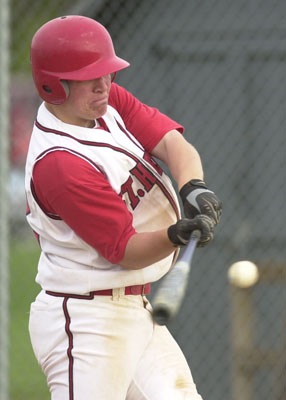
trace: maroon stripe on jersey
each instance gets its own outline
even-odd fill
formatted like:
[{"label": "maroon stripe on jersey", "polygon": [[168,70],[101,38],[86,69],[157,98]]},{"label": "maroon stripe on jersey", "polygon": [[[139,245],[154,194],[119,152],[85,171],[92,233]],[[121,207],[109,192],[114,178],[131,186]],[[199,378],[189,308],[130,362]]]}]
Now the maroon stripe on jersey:
[{"label": "maroon stripe on jersey", "polygon": [[167,198],[175,212],[177,219],[180,219],[180,214],[177,206],[173,198],[167,189],[161,181],[157,180],[157,184],[160,188],[161,190]]},{"label": "maroon stripe on jersey", "polygon": [[46,150],[39,155],[36,159],[36,161],[38,161],[47,154],[48,154],[53,151],[66,151],[79,157],[87,161],[91,164],[100,172],[104,175],[106,175],[105,174],[99,166],[92,160],[81,153],[71,149],[65,147],[59,146],[55,146]]},{"label": "maroon stripe on jersey", "polygon": [[[36,158],[36,162],[38,161],[47,154],[48,154],[53,151],[57,151],[58,150],[63,151],[63,150],[81,157],[90,163],[97,169],[102,173],[104,174],[102,170],[91,160],[87,157],[80,153],[64,147],[60,147],[54,146],[56,147],[50,148],[43,152]],[[58,214],[54,214],[49,212],[45,209],[43,205],[40,201],[37,195],[34,184],[32,178],[30,184],[32,194],[35,200],[41,209],[44,213],[46,215],[50,218],[56,220],[62,220],[62,219]]]},{"label": "maroon stripe on jersey", "polygon": [[101,147],[109,148],[113,150],[124,154],[131,158],[135,161],[137,162],[138,161],[137,157],[134,156],[125,150],[109,144],[107,143],[83,140],[77,138],[71,135],[64,132],[44,127],[37,120],[34,124],[38,127],[37,128],[45,132],[67,137],[72,139],[78,142],[79,143],[90,146]]},{"label": "maroon stripe on jersey", "polygon": [[63,302],[63,310],[65,317],[66,321],[65,328],[68,338],[68,347],[67,351],[68,361],[68,370],[69,390],[69,400],[74,400],[74,394],[73,373],[73,369],[74,361],[72,353],[73,345],[73,336],[71,331],[70,328],[71,321],[67,306],[68,298],[69,297],[66,297]]},{"label": "maroon stripe on jersey", "polygon": [[[72,139],[82,144],[97,147],[109,148],[117,152],[124,154],[135,161],[137,163],[141,163],[140,159],[135,156],[127,151],[121,148],[111,145],[107,143],[98,142],[82,140],[64,132],[48,128],[42,125],[36,120],[35,124],[37,128],[45,132],[67,137]],[[177,206],[173,198],[167,189],[161,181],[157,179],[157,178],[151,169],[150,172],[156,179],[156,183],[160,188],[164,194],[167,198],[175,212],[178,219],[179,217],[179,211]],[[56,149],[55,147],[50,149]],[[40,155],[37,159],[41,156]]]},{"label": "maroon stripe on jersey", "polygon": [[103,118],[98,118],[97,120],[101,128],[103,128],[105,131],[110,132],[110,131],[106,123]]},{"label": "maroon stripe on jersey", "polygon": [[37,195],[34,184],[33,180],[31,178],[30,184],[31,192],[35,200],[43,212],[49,217],[56,220],[61,220],[60,216],[59,215],[47,212],[44,207],[42,203],[40,201]]},{"label": "maroon stripe on jersey", "polygon": [[35,234],[36,239],[38,242],[41,248],[40,241],[40,236],[37,232],[33,230],[34,236]]},{"label": "maroon stripe on jersey", "polygon": [[133,142],[133,144],[135,144],[140,150],[144,151],[144,148],[139,145],[139,144],[135,142],[129,134],[119,122],[115,119],[116,122],[121,131],[125,133],[125,134],[129,139],[129,140]]}]

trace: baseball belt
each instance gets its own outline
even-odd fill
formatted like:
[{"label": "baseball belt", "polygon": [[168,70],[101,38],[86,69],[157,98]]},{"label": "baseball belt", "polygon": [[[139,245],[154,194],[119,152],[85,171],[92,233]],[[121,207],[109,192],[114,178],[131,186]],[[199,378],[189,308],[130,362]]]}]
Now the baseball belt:
[{"label": "baseball belt", "polygon": [[[63,293],[51,291],[46,291],[47,294],[52,296],[61,297],[73,298],[84,299],[93,299],[95,295],[96,296],[112,296],[113,292],[113,289],[104,289],[102,290],[92,291],[87,295],[83,295],[67,293]],[[142,285],[137,285],[129,286],[125,287],[125,295],[145,295],[150,293],[151,291],[151,285],[152,284],[149,283]]]}]

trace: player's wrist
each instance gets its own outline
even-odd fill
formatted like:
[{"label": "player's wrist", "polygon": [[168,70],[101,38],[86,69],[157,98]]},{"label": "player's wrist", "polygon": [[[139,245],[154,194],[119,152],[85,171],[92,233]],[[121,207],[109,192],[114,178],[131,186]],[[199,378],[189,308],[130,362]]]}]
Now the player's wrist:
[{"label": "player's wrist", "polygon": [[177,224],[174,224],[170,226],[169,227],[167,230],[167,234],[170,241],[172,243],[174,247],[181,247],[185,245],[179,238],[178,235],[177,228]]},{"label": "player's wrist", "polygon": [[205,189],[207,190],[208,188],[206,184],[203,180],[199,179],[191,179],[191,180],[184,184],[181,189],[180,188],[179,194],[183,202],[187,199],[186,198],[191,191],[201,188],[201,189]]},{"label": "player's wrist", "polygon": [[199,248],[204,246],[213,239],[214,226],[215,224],[211,218],[206,215],[201,214],[196,216],[192,219],[187,218],[183,218],[177,221],[177,223],[170,226],[167,231],[169,239],[175,247],[184,247],[188,242],[193,231],[196,230],[201,230],[201,236],[198,244]]}]

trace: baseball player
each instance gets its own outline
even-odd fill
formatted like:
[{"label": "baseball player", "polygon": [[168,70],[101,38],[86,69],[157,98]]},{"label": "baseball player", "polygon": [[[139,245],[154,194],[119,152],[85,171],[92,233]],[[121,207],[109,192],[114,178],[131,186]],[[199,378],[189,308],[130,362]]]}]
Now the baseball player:
[{"label": "baseball player", "polygon": [[[188,365],[179,347],[165,326],[154,325],[151,315],[151,306],[146,296],[150,293],[151,283],[158,280],[167,273],[173,264],[179,248],[185,245],[194,229],[202,231],[199,247],[212,240],[214,227],[220,219],[221,203],[214,193],[208,189],[203,181],[203,171],[199,153],[182,137],[183,127],[157,110],[142,103],[129,92],[114,82],[115,73],[130,64],[116,55],[110,35],[104,27],[93,19],[81,16],[65,16],[48,21],[34,35],[31,46],[31,66],[35,85],[42,100],[34,126],[27,155],[25,185],[27,196],[27,219],[39,242],[41,250],[36,280],[42,289],[31,307],[29,328],[32,345],[37,359],[46,376],[52,400],[201,400],[195,385]],[[168,167],[178,186],[184,207],[185,217],[181,218],[178,200],[170,180],[154,158],[162,160]]]}]

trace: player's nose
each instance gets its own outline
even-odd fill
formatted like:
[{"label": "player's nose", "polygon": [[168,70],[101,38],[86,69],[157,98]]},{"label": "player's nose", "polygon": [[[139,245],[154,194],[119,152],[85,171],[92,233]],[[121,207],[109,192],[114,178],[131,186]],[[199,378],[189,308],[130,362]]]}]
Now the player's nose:
[{"label": "player's nose", "polygon": [[111,76],[109,75],[107,75],[96,79],[94,79],[93,84],[93,91],[98,92],[96,91],[101,91],[103,92],[108,90],[111,83]]}]

